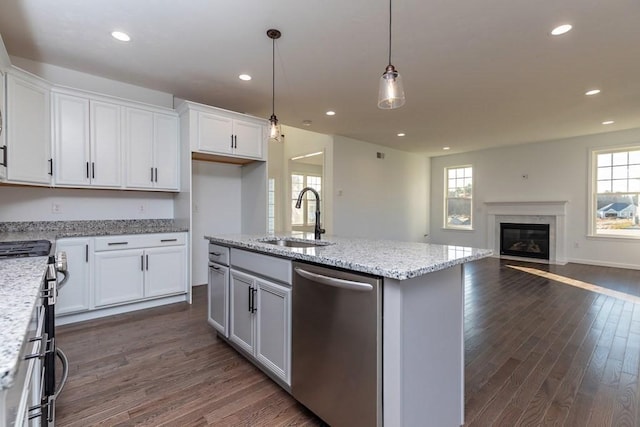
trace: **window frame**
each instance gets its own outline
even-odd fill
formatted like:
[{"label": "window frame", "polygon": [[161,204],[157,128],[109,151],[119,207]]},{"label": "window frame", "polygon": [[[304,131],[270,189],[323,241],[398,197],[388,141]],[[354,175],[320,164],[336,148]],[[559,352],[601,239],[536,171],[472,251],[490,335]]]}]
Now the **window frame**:
[{"label": "window frame", "polygon": [[[324,180],[322,175],[314,173],[291,171],[289,174],[289,179],[291,191],[292,203],[296,201],[298,196],[294,197],[293,190],[293,175],[303,176],[303,188],[310,186],[308,183],[308,177],[317,178],[320,180],[320,191],[317,190],[320,196],[320,209],[322,210],[324,200],[323,195]],[[309,199],[310,195],[308,191],[303,198],[301,207],[303,220],[303,224],[294,224],[291,213],[290,223],[292,230],[297,230],[301,229],[306,230],[311,230],[315,225],[315,218],[309,223]],[[315,203],[315,197],[312,201]]]},{"label": "window frame", "polygon": [[[457,165],[444,167],[444,178],[443,213],[443,229],[450,230],[473,231],[474,219],[473,209],[474,207],[474,195],[475,189],[473,165],[471,164],[466,164],[464,165]],[[470,221],[469,225],[454,225],[448,224],[448,213],[449,189],[448,185],[449,181],[449,171],[456,169],[465,169],[470,168],[472,173],[471,176],[470,208]]]},{"label": "window frame", "polygon": [[[597,181],[598,175],[598,163],[597,161],[598,155],[611,153],[615,153],[635,151],[640,151],[640,143],[622,145],[606,147],[592,148],[589,151],[588,203],[587,237],[598,239],[629,240],[640,240],[640,229],[637,235],[619,234],[614,233],[598,232],[596,217],[598,208],[597,207],[598,185]],[[610,194],[630,194],[629,192],[621,193],[612,193]],[[640,191],[638,195],[640,198]]]}]

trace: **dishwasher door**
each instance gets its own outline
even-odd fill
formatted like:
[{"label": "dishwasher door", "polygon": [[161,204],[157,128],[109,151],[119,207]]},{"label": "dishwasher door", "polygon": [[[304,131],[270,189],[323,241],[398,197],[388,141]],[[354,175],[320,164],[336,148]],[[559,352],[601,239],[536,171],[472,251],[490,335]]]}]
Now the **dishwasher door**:
[{"label": "dishwasher door", "polygon": [[382,422],[381,321],[382,306],[381,291],[381,280],[375,277],[337,270],[299,262],[293,262],[294,275],[292,293],[292,396],[333,427],[380,426]]}]

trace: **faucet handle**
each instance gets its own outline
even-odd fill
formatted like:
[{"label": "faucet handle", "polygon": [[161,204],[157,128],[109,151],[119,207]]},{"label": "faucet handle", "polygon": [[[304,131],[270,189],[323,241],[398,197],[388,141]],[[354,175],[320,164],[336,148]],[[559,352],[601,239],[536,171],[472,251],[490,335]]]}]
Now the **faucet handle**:
[{"label": "faucet handle", "polygon": [[326,232],[327,231],[323,228],[320,228],[319,231],[320,234],[325,234]]}]

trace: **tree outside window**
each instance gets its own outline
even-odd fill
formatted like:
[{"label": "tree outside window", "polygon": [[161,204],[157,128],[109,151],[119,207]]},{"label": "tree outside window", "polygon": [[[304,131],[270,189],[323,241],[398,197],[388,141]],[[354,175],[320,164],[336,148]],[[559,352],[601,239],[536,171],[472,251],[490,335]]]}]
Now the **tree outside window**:
[{"label": "tree outside window", "polygon": [[472,229],[472,199],[473,185],[472,166],[459,166],[445,169],[445,179],[446,183],[445,200],[445,228]]},{"label": "tree outside window", "polygon": [[640,237],[639,203],[640,187],[640,147],[629,147],[624,149],[592,152],[595,172],[592,187],[594,189],[591,210],[593,228],[592,233],[596,235],[604,235],[612,237]]}]

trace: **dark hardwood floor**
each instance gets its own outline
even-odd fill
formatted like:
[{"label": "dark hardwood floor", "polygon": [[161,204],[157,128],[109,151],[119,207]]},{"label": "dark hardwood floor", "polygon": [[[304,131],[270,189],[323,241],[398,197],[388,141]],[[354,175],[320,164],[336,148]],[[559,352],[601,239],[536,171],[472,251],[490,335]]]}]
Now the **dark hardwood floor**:
[{"label": "dark hardwood floor", "polygon": [[[465,376],[466,426],[639,426],[640,324],[640,271],[572,264],[556,266],[491,259],[486,259],[465,265]],[[320,421],[216,336],[206,322],[206,287],[197,287],[194,292],[194,305],[178,304],[58,328],[58,342],[71,360],[69,381],[58,401],[57,426],[117,425],[234,426],[322,426]],[[426,413],[424,426],[429,425]]]}]

